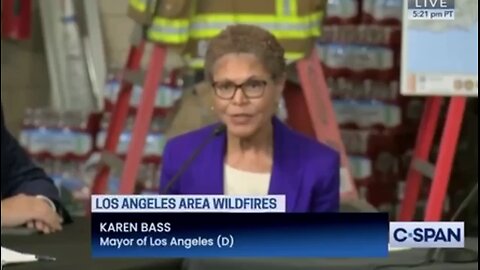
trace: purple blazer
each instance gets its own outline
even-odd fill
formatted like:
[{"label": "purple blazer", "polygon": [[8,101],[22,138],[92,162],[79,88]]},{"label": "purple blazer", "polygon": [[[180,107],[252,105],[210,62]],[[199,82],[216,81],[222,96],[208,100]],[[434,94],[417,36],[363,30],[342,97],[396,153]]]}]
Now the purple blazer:
[{"label": "purple blazer", "polygon": [[[339,210],[339,182],[340,158],[338,153],[327,146],[290,129],[278,119],[274,117],[272,121],[274,134],[273,166],[268,194],[286,194],[286,212],[335,212]],[[223,194],[224,190],[223,180],[224,158],[226,146],[226,132],[222,133],[216,136],[208,143],[185,171],[169,189],[168,194]],[[201,129],[178,136],[168,141],[164,150],[160,187],[162,191],[178,171],[182,165],[192,154],[214,131],[217,125],[211,125]]]}]

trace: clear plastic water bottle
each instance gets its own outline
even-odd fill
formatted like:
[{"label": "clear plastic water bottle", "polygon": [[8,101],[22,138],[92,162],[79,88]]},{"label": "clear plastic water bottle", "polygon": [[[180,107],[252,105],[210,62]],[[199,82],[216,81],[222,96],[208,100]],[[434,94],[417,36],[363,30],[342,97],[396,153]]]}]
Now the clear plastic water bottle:
[{"label": "clear plastic water bottle", "polygon": [[50,143],[52,135],[51,128],[50,128],[52,116],[50,114],[48,110],[42,109],[36,109],[34,113],[33,119],[34,125],[33,123],[34,128],[30,134],[30,140],[29,147],[31,155],[38,157],[50,156]]},{"label": "clear plastic water bottle", "polygon": [[88,128],[89,114],[85,112],[73,112],[70,119],[70,127],[73,132],[74,137],[72,149],[72,154],[78,158],[82,159],[86,159],[89,154],[93,151],[93,139]]},{"label": "clear plastic water bottle", "polygon": [[108,112],[107,112],[103,114],[102,119],[100,123],[100,127],[99,131],[96,136],[96,147],[99,149],[104,149],[105,145],[108,127],[111,118],[111,114]]},{"label": "clear plastic water bottle", "polygon": [[30,153],[30,141],[31,133],[34,132],[35,128],[35,124],[34,120],[35,114],[35,110],[31,108],[27,108],[25,112],[24,117],[22,123],[22,128],[20,132],[19,141],[20,145],[29,153]]},{"label": "clear plastic water bottle", "polygon": [[131,132],[133,128],[134,121],[134,117],[129,117],[128,116],[126,125],[120,137],[119,143],[117,149],[117,153],[121,155],[123,155],[127,154],[129,146],[131,139]]}]

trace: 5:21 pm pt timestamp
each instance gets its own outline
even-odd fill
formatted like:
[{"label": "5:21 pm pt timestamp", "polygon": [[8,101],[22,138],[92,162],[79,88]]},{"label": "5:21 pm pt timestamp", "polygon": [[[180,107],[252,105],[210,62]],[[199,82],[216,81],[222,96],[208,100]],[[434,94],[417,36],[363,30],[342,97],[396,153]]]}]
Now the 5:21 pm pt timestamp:
[{"label": "5:21 pm pt timestamp", "polygon": [[424,19],[428,19],[429,17],[429,15],[428,10],[415,10],[412,12],[413,18],[422,19],[422,18]]}]

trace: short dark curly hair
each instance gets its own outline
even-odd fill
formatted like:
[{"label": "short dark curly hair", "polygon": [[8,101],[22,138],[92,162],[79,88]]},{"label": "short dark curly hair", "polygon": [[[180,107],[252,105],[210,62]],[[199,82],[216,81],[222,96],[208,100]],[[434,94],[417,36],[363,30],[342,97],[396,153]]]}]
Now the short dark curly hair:
[{"label": "short dark curly hair", "polygon": [[213,80],[212,76],[213,68],[217,60],[223,56],[230,53],[250,53],[255,55],[264,66],[264,67],[271,75],[273,80],[276,81],[282,78],[286,71],[286,63],[284,55],[284,50],[274,35],[260,27],[253,25],[238,24],[229,26],[218,35],[211,40],[208,47],[205,58],[205,76],[207,80]]}]

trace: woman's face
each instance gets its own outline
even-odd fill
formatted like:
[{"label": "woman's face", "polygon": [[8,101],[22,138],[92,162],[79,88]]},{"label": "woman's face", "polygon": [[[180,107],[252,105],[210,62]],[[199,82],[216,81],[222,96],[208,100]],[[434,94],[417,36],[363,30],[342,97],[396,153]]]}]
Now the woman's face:
[{"label": "woman's face", "polygon": [[275,112],[283,89],[283,81],[276,83],[272,80],[272,76],[267,71],[255,55],[244,53],[231,53],[223,56],[217,60],[214,66],[212,75],[213,79],[214,109],[224,124],[226,124],[229,133],[240,138],[250,137],[269,124],[272,116]]}]

